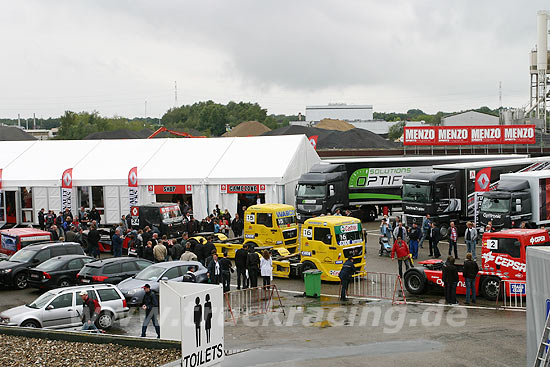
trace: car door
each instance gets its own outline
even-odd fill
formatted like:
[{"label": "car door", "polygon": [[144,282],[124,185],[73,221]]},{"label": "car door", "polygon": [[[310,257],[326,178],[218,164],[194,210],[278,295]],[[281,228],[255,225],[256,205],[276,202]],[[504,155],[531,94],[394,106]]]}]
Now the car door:
[{"label": "car door", "polygon": [[68,262],[67,267],[66,275],[70,278],[70,282],[73,284],[76,284],[76,276],[83,266],[83,262],[82,259],[73,259]]},{"label": "car door", "polygon": [[126,279],[134,275],[138,272],[138,269],[134,260],[130,260],[132,261],[127,261],[121,264],[121,270],[122,276],[121,274],[122,280]]},{"label": "car door", "polygon": [[115,263],[113,264],[105,265],[103,269],[103,275],[108,277],[109,278],[105,280],[105,283],[116,284],[123,280],[122,274],[121,263]]},{"label": "car door", "polygon": [[42,323],[45,328],[62,328],[71,326],[75,317],[77,317],[76,307],[74,305],[74,292],[67,292],[69,293],[64,293],[57,296],[47,305],[45,307],[43,311]]},{"label": "car door", "polygon": [[[75,293],[75,301],[76,307],[75,307],[77,319],[75,319],[75,325],[82,325],[83,309],[83,302],[82,297],[79,295],[79,291]],[[98,299],[95,290],[91,289],[86,289],[88,296],[92,299]],[[101,301],[100,304],[101,306]]]},{"label": "car door", "polygon": [[161,277],[161,280],[167,278],[168,280],[181,281],[182,279],[182,275],[180,271],[180,266],[174,266],[166,271]]}]

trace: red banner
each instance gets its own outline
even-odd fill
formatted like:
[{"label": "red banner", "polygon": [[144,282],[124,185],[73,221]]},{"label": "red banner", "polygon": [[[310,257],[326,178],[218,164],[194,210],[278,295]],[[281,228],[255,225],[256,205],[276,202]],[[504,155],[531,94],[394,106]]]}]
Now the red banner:
[{"label": "red banner", "polygon": [[448,127],[440,126],[418,127],[405,127],[403,137],[404,141],[404,145],[483,145],[506,144],[533,144],[536,142],[535,135],[535,125],[500,125],[498,126],[464,126]]},{"label": "red banner", "polygon": [[129,172],[128,177],[128,186],[131,187],[138,187],[137,178],[137,167],[133,167]]},{"label": "red banner", "polygon": [[[154,185],[153,193],[157,194],[192,194],[192,185]],[[149,189],[151,188],[150,186]]]},{"label": "red banner", "polygon": [[72,168],[71,168],[64,170],[62,177],[62,188],[64,188],[68,189],[72,188]]},{"label": "red banner", "polygon": [[315,150],[316,148],[316,147],[319,135],[318,137],[318,135],[314,135],[309,137],[309,140],[311,144],[314,148]]},{"label": "red banner", "polygon": [[229,194],[233,193],[254,194],[265,193],[266,189],[266,184],[244,184],[240,185],[236,184],[235,185],[229,184],[221,184],[220,187],[220,192]]}]

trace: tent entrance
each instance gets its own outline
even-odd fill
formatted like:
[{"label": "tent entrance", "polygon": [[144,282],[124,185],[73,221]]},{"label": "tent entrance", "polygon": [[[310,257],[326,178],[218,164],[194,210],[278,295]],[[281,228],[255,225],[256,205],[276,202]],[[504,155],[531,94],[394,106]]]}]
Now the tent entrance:
[{"label": "tent entrance", "polygon": [[5,191],[4,194],[3,206],[0,210],[3,210],[5,214],[4,217],[6,223],[11,224],[17,224],[17,202],[16,197],[17,191]]},{"label": "tent entrance", "polygon": [[183,214],[185,214],[183,208],[188,207],[192,211],[192,194],[184,194],[180,193],[176,194],[165,193],[161,194],[156,194],[156,202],[179,203],[181,209]]},{"label": "tent entrance", "polygon": [[266,202],[265,199],[265,195],[264,193],[256,194],[248,194],[240,193],[242,194],[238,194],[237,205],[237,212],[242,219],[244,214],[243,207],[249,208],[247,207],[260,203],[262,204]]}]

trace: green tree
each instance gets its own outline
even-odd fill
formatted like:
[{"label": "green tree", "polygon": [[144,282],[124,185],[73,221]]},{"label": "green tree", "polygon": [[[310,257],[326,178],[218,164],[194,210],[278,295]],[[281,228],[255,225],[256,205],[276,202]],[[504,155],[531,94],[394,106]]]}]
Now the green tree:
[{"label": "green tree", "polygon": [[389,128],[388,137],[389,140],[394,141],[399,139],[403,135],[404,127],[407,124],[404,120],[393,125]]}]

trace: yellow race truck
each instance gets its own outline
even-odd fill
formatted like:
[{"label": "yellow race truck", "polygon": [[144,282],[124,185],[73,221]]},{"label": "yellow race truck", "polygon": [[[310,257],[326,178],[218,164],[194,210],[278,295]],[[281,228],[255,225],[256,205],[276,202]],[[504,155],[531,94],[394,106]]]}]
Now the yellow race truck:
[{"label": "yellow race truck", "polygon": [[252,244],[255,246],[263,246],[284,247],[291,253],[296,253],[298,245],[298,227],[296,219],[296,212],[294,207],[290,205],[280,204],[258,204],[249,207],[245,212],[244,225],[244,243]]}]

